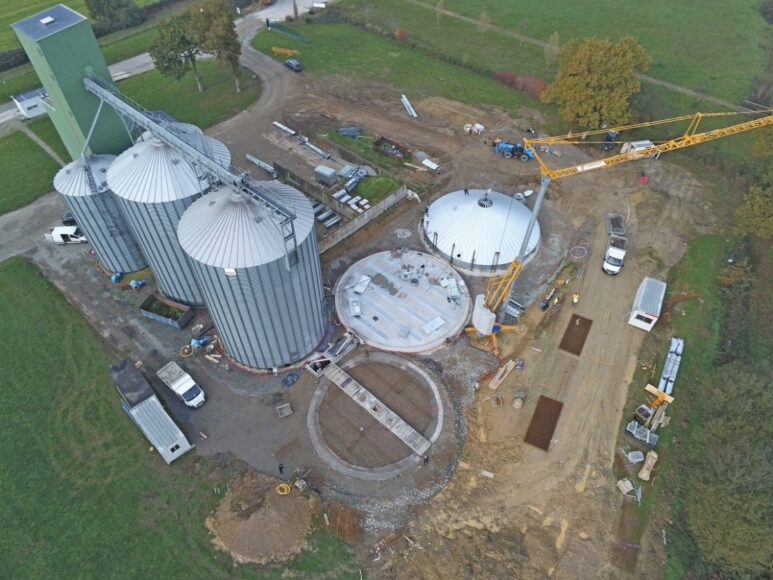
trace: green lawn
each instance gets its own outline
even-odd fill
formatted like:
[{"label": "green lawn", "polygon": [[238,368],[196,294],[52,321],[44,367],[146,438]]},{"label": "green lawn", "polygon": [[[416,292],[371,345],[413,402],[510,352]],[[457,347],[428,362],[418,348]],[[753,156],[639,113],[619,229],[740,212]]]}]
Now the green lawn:
[{"label": "green lawn", "polygon": [[[558,32],[561,45],[574,38],[597,36],[615,39],[628,35],[636,37],[654,60],[650,75],[723,98],[737,100],[748,95],[755,81],[767,64],[769,42],[768,27],[759,11],[760,0],[706,0],[702,2],[675,2],[671,0],[652,0],[645,2],[615,2],[611,0],[579,0],[572,2],[506,2],[499,0],[443,0],[446,9],[473,19],[475,23],[465,23],[465,31],[441,32],[446,26],[451,30],[450,17],[441,18],[441,27],[438,31],[434,0],[426,0],[427,9],[406,0],[381,0],[377,3],[360,0],[341,0],[341,7],[356,9],[361,15],[364,6],[368,6],[368,21],[391,30],[399,28],[422,40],[431,40],[442,35],[444,45],[457,54],[467,53],[481,36],[477,23],[483,10],[487,12],[493,25],[547,41],[552,32]],[[487,33],[483,42],[488,50],[488,60],[501,60],[506,53],[511,60],[510,69],[528,71],[544,66],[543,50],[522,48],[517,41]]]},{"label": "green lawn", "polygon": [[225,69],[213,61],[202,61],[198,66],[205,88],[203,94],[197,91],[193,75],[189,74],[179,81],[172,78],[163,76],[155,70],[119,82],[119,89],[125,94],[150,110],[164,110],[181,121],[193,123],[204,129],[225,120],[242,111],[258,99],[260,92],[259,85],[246,71],[241,75],[242,93],[236,93],[233,76]]},{"label": "green lawn", "polygon": [[312,532],[310,549],[285,566],[260,569],[250,566],[235,567],[227,555],[214,549],[203,521],[218,500],[212,488],[222,486],[229,474],[191,453],[167,467],[156,454],[148,452],[148,443],[119,406],[119,397],[105,370],[113,360],[94,331],[33,265],[19,258],[0,263],[0,315],[3,321],[0,337],[7,346],[0,358],[4,404],[0,406],[0,484],[5,491],[0,507],[0,549],[4,578],[229,578],[235,575],[251,578],[357,578],[352,554],[338,540],[321,531]]},{"label": "green lawn", "polygon": [[357,138],[353,138],[341,135],[337,132],[337,128],[334,128],[323,135],[323,136],[356,154],[366,162],[388,170],[393,169],[399,169],[403,167],[402,162],[398,160],[373,150],[372,145],[376,138],[374,135],[363,132],[361,136]]},{"label": "green lawn", "polygon": [[[0,0],[0,52],[20,47],[15,32],[9,27],[14,23],[60,2],[53,0]],[[65,4],[74,10],[88,17],[88,13],[86,9],[85,0],[68,0]],[[135,0],[135,4],[142,6],[153,4],[159,0]]]},{"label": "green lawn", "polygon": [[10,135],[0,139],[0,173],[3,185],[0,194],[0,214],[6,213],[30,203],[42,195],[52,190],[52,179],[60,167],[55,161],[23,133],[15,132]]},{"label": "green lawn", "polygon": [[356,188],[355,193],[369,200],[371,204],[377,203],[399,188],[400,183],[394,179],[388,176],[371,176],[364,179]]},{"label": "green lawn", "polygon": [[516,116],[522,106],[547,111],[548,107],[525,94],[507,88],[491,80],[428,56],[418,51],[348,25],[335,24],[305,26],[301,32],[312,40],[312,44],[303,43],[275,32],[263,31],[254,38],[253,47],[271,56],[271,46],[280,46],[299,50],[301,54],[298,58],[304,65],[304,74],[319,76],[340,74],[359,79],[387,82],[410,93],[412,99],[427,96],[440,96],[477,105],[497,106],[511,111]]},{"label": "green lawn", "polygon": [[32,131],[39,137],[60,156],[65,163],[71,161],[70,156],[59,136],[50,118],[47,115],[28,122],[28,128]]},{"label": "green lawn", "polygon": [[[174,4],[163,9],[138,27],[112,33],[98,39],[107,63],[112,64],[147,51],[155,37],[155,26],[159,21],[171,15],[189,8],[196,0],[186,0]],[[27,64],[0,73],[0,101],[5,101],[12,95],[38,88],[41,84],[31,65]],[[154,0],[145,0],[142,4],[151,4]],[[1,5],[8,0],[0,0]]]}]

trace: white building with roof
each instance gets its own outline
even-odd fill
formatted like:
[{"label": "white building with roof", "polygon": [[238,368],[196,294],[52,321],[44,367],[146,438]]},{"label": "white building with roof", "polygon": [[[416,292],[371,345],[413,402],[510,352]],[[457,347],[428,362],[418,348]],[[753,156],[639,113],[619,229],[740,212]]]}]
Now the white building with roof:
[{"label": "white building with roof", "polygon": [[47,114],[47,110],[44,101],[47,96],[46,90],[43,87],[17,95],[12,95],[11,98],[24,118],[30,119]]},{"label": "white building with roof", "polygon": [[629,324],[633,326],[649,332],[653,328],[660,316],[667,286],[665,282],[645,276],[637,291],[629,319]]}]

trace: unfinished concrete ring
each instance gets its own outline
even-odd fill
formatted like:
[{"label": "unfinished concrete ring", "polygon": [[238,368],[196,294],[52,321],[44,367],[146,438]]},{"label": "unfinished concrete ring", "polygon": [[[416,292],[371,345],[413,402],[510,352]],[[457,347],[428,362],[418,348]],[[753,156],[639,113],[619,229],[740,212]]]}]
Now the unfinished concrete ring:
[{"label": "unfinished concrete ring", "polygon": [[[307,416],[307,426],[312,444],[317,455],[334,470],[347,476],[370,481],[384,481],[395,477],[412,466],[419,465],[423,458],[409,452],[405,458],[393,463],[376,467],[366,467],[355,465],[344,460],[331,450],[325,442],[319,419],[320,407],[330,387],[334,386],[330,380],[323,379],[312,397]],[[442,433],[444,422],[444,403],[437,385],[430,375],[414,363],[399,356],[384,352],[371,352],[367,355],[359,354],[340,365],[344,370],[365,362],[379,362],[392,365],[419,377],[429,389],[436,403],[437,413],[429,427],[432,429],[431,434],[423,433],[433,445]]]}]

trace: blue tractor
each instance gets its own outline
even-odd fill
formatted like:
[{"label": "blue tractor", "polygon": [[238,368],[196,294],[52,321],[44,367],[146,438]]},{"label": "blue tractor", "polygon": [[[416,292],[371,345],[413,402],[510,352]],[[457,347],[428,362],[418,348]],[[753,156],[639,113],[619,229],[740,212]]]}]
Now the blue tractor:
[{"label": "blue tractor", "polygon": [[522,161],[527,161],[534,159],[535,155],[531,148],[526,148],[520,143],[512,143],[505,141],[495,144],[495,151],[507,159],[518,158]]}]

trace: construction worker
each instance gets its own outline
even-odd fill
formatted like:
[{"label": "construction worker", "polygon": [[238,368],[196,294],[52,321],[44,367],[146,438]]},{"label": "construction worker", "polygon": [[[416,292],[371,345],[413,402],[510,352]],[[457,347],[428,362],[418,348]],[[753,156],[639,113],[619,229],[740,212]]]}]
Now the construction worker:
[{"label": "construction worker", "polygon": [[580,297],[581,296],[577,293],[573,293],[572,296],[572,304],[574,305],[578,304]]}]

